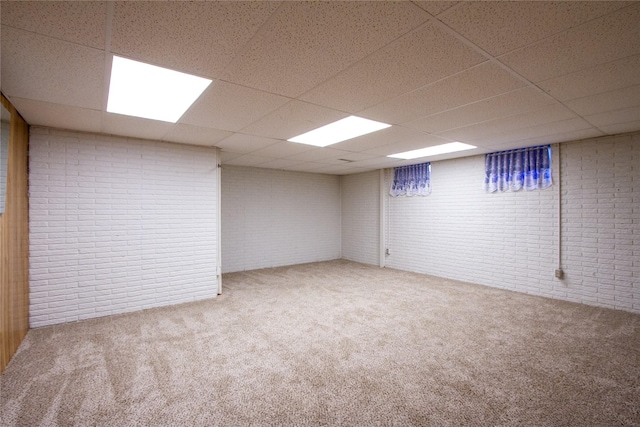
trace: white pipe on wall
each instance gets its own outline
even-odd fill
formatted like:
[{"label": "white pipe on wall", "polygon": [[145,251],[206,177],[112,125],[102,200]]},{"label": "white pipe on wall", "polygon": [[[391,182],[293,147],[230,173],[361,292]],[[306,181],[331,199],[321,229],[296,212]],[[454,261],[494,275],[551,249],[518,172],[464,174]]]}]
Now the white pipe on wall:
[{"label": "white pipe on wall", "polygon": [[221,208],[222,188],[221,184],[222,176],[222,169],[220,152],[220,148],[215,148],[216,152],[216,170],[217,192],[217,268],[217,281],[218,285],[217,294],[222,294],[222,238],[221,233],[222,229],[221,224],[221,219],[222,213]]},{"label": "white pipe on wall", "polygon": [[385,170],[380,168],[379,173],[379,183],[380,181],[379,190],[379,257],[379,267],[385,267],[386,246],[385,237],[385,226],[384,228],[385,220]]},{"label": "white pipe on wall", "polygon": [[561,144],[557,144],[557,162],[558,166],[557,169],[558,173],[557,182],[557,205],[558,209],[557,214],[558,220],[557,225],[558,241],[557,239],[558,247],[557,246],[558,257],[557,268],[555,272],[555,277],[561,280],[564,279],[564,272],[562,268],[562,189],[561,182],[562,184],[561,167]]}]

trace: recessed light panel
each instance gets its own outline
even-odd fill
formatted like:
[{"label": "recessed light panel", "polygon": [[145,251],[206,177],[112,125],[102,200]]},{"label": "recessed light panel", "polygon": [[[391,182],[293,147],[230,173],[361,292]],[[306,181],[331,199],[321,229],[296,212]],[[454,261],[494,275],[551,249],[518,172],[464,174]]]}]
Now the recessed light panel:
[{"label": "recessed light panel", "polygon": [[299,143],[323,147],[390,127],[391,125],[354,116],[350,116],[340,120],[292,138],[287,140],[291,142]]},{"label": "recessed light panel", "polygon": [[432,156],[466,150],[477,148],[476,146],[471,145],[459,142],[450,143],[414,150],[406,152],[389,155],[386,157],[403,159],[407,160],[424,157]]},{"label": "recessed light panel", "polygon": [[112,67],[107,109],[108,112],[175,123],[210,84],[211,80],[120,57],[114,55]]}]

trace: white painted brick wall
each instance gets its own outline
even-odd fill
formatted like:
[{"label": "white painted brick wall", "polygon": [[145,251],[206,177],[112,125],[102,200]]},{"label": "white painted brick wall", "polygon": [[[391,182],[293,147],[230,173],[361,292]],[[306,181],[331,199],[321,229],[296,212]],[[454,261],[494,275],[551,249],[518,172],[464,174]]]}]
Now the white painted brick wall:
[{"label": "white painted brick wall", "polygon": [[562,194],[563,244],[562,248],[566,278],[563,297],[573,301],[640,312],[640,133],[636,133],[580,142],[562,144],[562,173],[563,179]]},{"label": "white painted brick wall", "polygon": [[216,267],[216,219],[217,215],[216,150],[211,148],[61,131],[43,128],[31,128],[29,172],[30,189],[30,326],[35,327],[215,297],[217,292]]},{"label": "white painted brick wall", "polygon": [[335,259],[341,257],[341,208],[339,176],[224,165],[222,172],[222,272],[232,272]]},{"label": "white painted brick wall", "polygon": [[387,245],[391,252],[386,261],[388,267],[402,269],[537,294],[547,293],[545,287],[546,277],[553,277],[556,260],[555,246],[556,242],[555,226],[557,222],[556,195],[553,188],[542,191],[486,194],[482,188],[484,172],[484,156],[476,156],[432,163],[432,194],[426,197],[398,197],[389,199],[389,235]]},{"label": "white painted brick wall", "polygon": [[358,262],[375,265],[379,264],[379,227],[380,218],[379,214],[380,186],[379,170],[360,174],[341,176],[342,194],[342,258]]},{"label": "white painted brick wall", "polygon": [[[636,312],[640,312],[640,169],[640,133],[636,134],[561,144],[561,159],[553,148],[554,187],[542,191],[488,194],[481,189],[484,167],[484,155],[432,163],[433,193],[425,198],[387,198],[386,236],[391,253],[386,260],[386,266],[560,299]],[[554,277],[557,257],[558,161],[562,162],[562,254],[566,280],[560,281]],[[368,233],[373,235],[376,231],[373,226]]]}]

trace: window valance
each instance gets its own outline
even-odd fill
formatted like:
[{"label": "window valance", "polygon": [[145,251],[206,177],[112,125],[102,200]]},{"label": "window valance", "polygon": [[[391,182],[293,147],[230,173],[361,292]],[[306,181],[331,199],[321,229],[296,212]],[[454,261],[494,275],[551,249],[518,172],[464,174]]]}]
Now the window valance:
[{"label": "window valance", "polygon": [[393,182],[390,191],[390,195],[394,197],[405,195],[408,196],[426,196],[431,193],[430,172],[430,163],[423,163],[419,164],[399,167],[394,168],[394,173]]},{"label": "window valance", "polygon": [[490,153],[485,156],[485,173],[484,188],[486,192],[507,191],[517,191],[523,188],[528,191],[536,189],[543,189],[552,185],[551,166],[551,149],[549,145]]}]

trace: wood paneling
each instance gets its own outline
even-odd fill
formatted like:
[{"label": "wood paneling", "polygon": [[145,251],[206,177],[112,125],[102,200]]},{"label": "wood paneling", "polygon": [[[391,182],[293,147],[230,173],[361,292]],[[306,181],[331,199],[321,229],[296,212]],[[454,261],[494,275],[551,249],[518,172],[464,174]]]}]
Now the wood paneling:
[{"label": "wood paneling", "polygon": [[11,114],[5,211],[0,216],[0,372],[4,369],[22,341],[29,328],[28,246],[28,125],[3,95],[1,101]]}]

